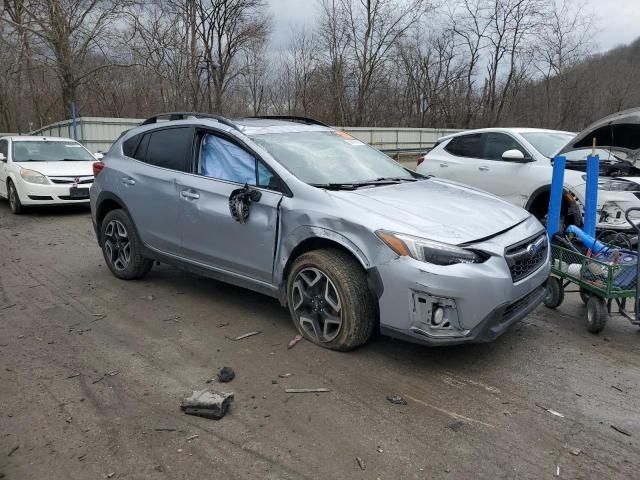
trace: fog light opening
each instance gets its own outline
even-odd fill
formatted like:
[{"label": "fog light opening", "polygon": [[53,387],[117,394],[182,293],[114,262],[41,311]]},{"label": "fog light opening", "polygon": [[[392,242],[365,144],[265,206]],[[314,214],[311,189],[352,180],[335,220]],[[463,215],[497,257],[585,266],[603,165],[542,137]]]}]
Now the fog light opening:
[{"label": "fog light opening", "polygon": [[445,328],[450,328],[450,323],[445,317],[445,310],[442,306],[437,306],[433,311],[431,322],[432,326],[436,327]]}]

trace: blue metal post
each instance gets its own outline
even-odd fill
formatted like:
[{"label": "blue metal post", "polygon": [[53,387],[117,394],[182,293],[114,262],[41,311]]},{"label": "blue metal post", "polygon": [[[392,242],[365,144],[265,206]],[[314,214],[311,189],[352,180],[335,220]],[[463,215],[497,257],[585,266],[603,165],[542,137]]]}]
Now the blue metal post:
[{"label": "blue metal post", "polygon": [[584,232],[595,238],[596,234],[598,181],[599,171],[599,155],[591,155],[587,157],[587,171],[584,220]]},{"label": "blue metal post", "polygon": [[549,209],[547,219],[547,232],[550,239],[555,234],[559,232],[560,224],[560,216],[562,203],[566,157],[562,156],[556,156],[553,161],[553,170],[550,197]]},{"label": "blue metal post", "polygon": [[73,139],[77,141],[78,138],[77,133],[77,112],[76,103],[74,99],[71,104],[72,121],[73,135]]}]

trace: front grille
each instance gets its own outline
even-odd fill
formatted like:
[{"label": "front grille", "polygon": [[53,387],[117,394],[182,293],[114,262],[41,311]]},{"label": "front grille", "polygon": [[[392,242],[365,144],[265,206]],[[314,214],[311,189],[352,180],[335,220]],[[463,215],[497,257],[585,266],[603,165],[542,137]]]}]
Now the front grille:
[{"label": "front grille", "polygon": [[94,179],[93,176],[87,177],[89,176],[67,176],[63,177],[49,177],[50,181],[55,184],[74,184],[76,177],[78,180],[77,184],[88,184],[92,183]]},{"label": "front grille", "polygon": [[547,258],[548,242],[546,232],[512,246],[506,250],[505,257],[509,267],[513,282],[517,282],[527,277],[543,265]]},{"label": "front grille", "polygon": [[45,200],[52,200],[54,199],[50,196],[42,196],[32,195],[28,195],[31,200],[40,200],[44,201]]}]

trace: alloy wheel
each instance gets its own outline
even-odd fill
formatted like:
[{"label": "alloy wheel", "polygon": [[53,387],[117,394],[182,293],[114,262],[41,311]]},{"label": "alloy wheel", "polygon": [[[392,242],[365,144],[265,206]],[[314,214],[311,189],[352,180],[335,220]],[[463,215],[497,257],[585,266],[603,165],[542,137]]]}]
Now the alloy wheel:
[{"label": "alloy wheel", "polygon": [[317,268],[309,267],[301,270],[296,276],[293,284],[291,296],[292,305],[300,328],[308,335],[321,343],[326,343],[335,339],[340,332],[342,324],[342,303],[337,289],[327,275]]},{"label": "alloy wheel", "polygon": [[105,230],[105,238],[104,249],[107,257],[114,267],[118,270],[125,270],[129,265],[131,258],[131,246],[127,231],[123,224],[117,220],[111,220]]}]

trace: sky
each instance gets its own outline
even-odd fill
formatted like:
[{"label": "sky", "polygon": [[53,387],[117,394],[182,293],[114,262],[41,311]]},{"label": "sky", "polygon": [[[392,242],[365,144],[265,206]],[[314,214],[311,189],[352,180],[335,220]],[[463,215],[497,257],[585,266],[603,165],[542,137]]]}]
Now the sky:
[{"label": "sky", "polygon": [[[587,8],[594,14],[594,23],[598,29],[595,33],[595,42],[597,51],[605,51],[623,44],[628,44],[640,36],[640,0],[575,0],[577,4],[586,3]],[[272,11],[274,22],[274,39],[276,45],[285,43],[292,26],[299,28],[305,25],[313,25],[317,20],[319,15],[316,0],[267,0]]]}]

